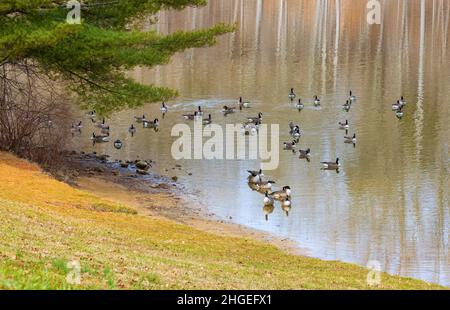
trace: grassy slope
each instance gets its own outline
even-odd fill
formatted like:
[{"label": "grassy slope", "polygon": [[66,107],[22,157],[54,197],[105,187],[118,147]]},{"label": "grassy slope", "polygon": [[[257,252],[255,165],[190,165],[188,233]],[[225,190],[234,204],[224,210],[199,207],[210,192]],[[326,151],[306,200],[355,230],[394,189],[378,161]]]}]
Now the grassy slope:
[{"label": "grassy slope", "polygon": [[[223,289],[366,289],[367,270],[354,265],[337,262],[327,262],[315,259],[287,255],[272,246],[243,238],[223,237],[207,233],[166,220],[139,215],[131,208],[103,200],[91,194],[74,189],[43,174],[36,166],[4,153],[0,154],[0,289],[68,289],[72,288],[129,289]],[[381,289],[431,289],[440,287],[415,280],[383,275]],[[81,286],[66,284],[67,264],[69,260],[79,260],[81,264]]]}]

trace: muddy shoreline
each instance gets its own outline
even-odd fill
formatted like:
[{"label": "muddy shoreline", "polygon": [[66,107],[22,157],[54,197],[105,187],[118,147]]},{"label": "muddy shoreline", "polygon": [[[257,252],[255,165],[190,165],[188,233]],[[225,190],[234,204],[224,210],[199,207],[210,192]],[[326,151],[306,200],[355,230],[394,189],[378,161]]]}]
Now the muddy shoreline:
[{"label": "muddy shoreline", "polygon": [[[162,176],[152,172],[152,166],[156,164],[150,160],[144,161],[150,165],[145,172],[136,167],[137,161],[126,163],[115,161],[110,161],[109,157],[105,155],[70,152],[64,155],[64,170],[53,171],[52,173],[56,178],[73,186],[90,192],[104,198],[126,204],[136,208],[141,215],[160,217],[204,231],[215,234],[254,239],[271,244],[291,254],[307,256],[307,251],[301,248],[291,240],[277,237],[270,234],[218,219],[204,207],[194,193],[190,193],[178,182],[176,177]],[[179,171],[183,169],[178,165],[174,167],[168,167],[165,171]]]}]

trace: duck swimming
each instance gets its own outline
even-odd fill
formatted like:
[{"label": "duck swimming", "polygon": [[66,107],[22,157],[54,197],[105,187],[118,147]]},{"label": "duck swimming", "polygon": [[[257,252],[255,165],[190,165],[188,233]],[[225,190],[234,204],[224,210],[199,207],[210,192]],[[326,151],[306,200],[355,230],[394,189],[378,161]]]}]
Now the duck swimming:
[{"label": "duck swimming", "polygon": [[136,127],[135,129],[134,124],[131,124],[130,128],[128,130],[131,135],[132,135],[133,137],[136,132]]},{"label": "duck swimming", "polygon": [[261,181],[257,183],[256,183],[258,190],[269,190],[273,187],[271,186],[277,182],[273,181],[269,180],[270,181]]},{"label": "duck swimming", "polygon": [[298,110],[302,110],[304,107],[304,105],[301,101],[301,99],[299,99],[297,104],[295,106]]},{"label": "duck swimming", "polygon": [[311,151],[309,147],[308,149],[304,150],[299,150],[299,159],[307,159],[309,161],[311,155]]},{"label": "duck swimming", "polygon": [[271,215],[275,209],[275,206],[272,204],[265,205],[267,204],[265,204],[263,208],[264,216],[267,222],[269,219],[269,215]]},{"label": "duck swimming", "polygon": [[166,102],[162,102],[162,104],[161,109],[160,109],[162,113],[166,113],[168,112],[168,108],[165,103]]},{"label": "duck swimming", "polygon": [[347,112],[350,110],[351,106],[351,103],[348,99],[345,104],[343,106],[343,110]]},{"label": "duck swimming", "polygon": [[345,122],[339,122],[339,128],[344,130],[348,130],[349,128],[349,124],[347,119]]},{"label": "duck swimming", "polygon": [[404,106],[400,106],[398,110],[397,108],[396,115],[399,120],[400,119],[404,116],[403,107]]},{"label": "duck swimming", "polygon": [[94,122],[96,118],[96,114],[95,110],[91,111],[87,113],[88,118],[90,118],[92,122]]},{"label": "duck swimming", "polygon": [[248,101],[246,101],[244,102],[242,97],[240,97],[239,100],[239,109],[242,110],[244,108],[249,108],[251,107],[251,103]]},{"label": "duck swimming", "polygon": [[137,123],[144,123],[142,122],[146,121],[146,116],[144,115],[141,116],[143,117],[139,117],[135,116],[135,119]]},{"label": "duck swimming", "polygon": [[257,117],[247,117],[247,119],[249,122],[253,122],[254,123],[262,120],[262,118],[263,114],[260,112],[259,112]]},{"label": "duck swimming", "polygon": [[402,105],[399,100],[394,104],[392,106],[392,110],[395,111],[396,111],[402,107]]},{"label": "duck swimming", "polygon": [[203,121],[203,125],[210,125],[212,122],[211,114],[209,114],[207,119],[204,119]]},{"label": "duck swimming", "polygon": [[284,144],[284,150],[294,150],[296,146],[296,141],[291,141],[293,142],[286,142],[282,143]]},{"label": "duck swimming", "polygon": [[356,142],[356,134],[352,135],[354,136],[345,136],[345,140],[344,142],[349,144],[351,143],[355,144]]},{"label": "duck swimming", "polygon": [[284,186],[282,190],[274,192],[270,195],[275,199],[280,201],[284,201],[291,196],[291,188],[288,186]]},{"label": "duck swimming", "polygon": [[264,206],[273,206],[274,202],[274,200],[269,194],[267,190],[265,193],[265,197],[263,201],[264,201]]},{"label": "duck swimming", "polygon": [[301,137],[301,133],[300,128],[298,125],[294,127],[290,134],[291,134],[291,136],[297,139]]},{"label": "duck swimming", "polygon": [[159,125],[159,120],[157,118],[153,121],[149,121],[145,120],[143,123],[143,127],[146,128],[152,128],[154,129],[158,127]]},{"label": "duck swimming", "polygon": [[289,197],[285,197],[287,198],[281,203],[282,210],[286,213],[286,216],[289,216],[289,213],[292,207],[291,199]]},{"label": "duck swimming", "polygon": [[94,132],[91,137],[91,141],[92,140],[94,144],[97,143],[104,143],[109,141],[109,134],[107,135],[96,135]]},{"label": "duck swimming", "polygon": [[260,171],[255,171],[247,170],[247,171],[249,174],[249,182],[254,183],[258,183],[262,182],[262,178],[264,175],[262,169],[258,170]]},{"label": "duck swimming", "polygon": [[289,95],[289,98],[292,102],[296,97],[296,95],[294,91],[294,88],[291,88]]},{"label": "duck swimming", "polygon": [[226,115],[227,115],[235,112],[235,108],[233,107],[229,107],[225,105],[225,107],[224,105],[222,111],[226,117]]},{"label": "duck swimming", "polygon": [[105,118],[103,118],[101,122],[97,122],[95,126],[98,128],[103,129],[108,129],[109,131],[109,126],[105,124]]},{"label": "duck swimming", "polygon": [[321,103],[321,102],[317,95],[316,95],[314,99],[314,104],[315,106],[319,106]]},{"label": "duck swimming", "polygon": [[198,113],[196,110],[194,113],[190,114],[185,114],[184,113],[183,118],[190,120],[193,120],[197,118],[198,117]]},{"label": "duck swimming", "polygon": [[330,169],[337,169],[341,166],[339,161],[341,160],[338,157],[335,162],[321,162],[321,164],[325,167],[323,168]]},{"label": "duck swimming", "polygon": [[353,102],[356,101],[356,96],[354,96],[352,90],[350,90],[349,93],[349,101]]}]

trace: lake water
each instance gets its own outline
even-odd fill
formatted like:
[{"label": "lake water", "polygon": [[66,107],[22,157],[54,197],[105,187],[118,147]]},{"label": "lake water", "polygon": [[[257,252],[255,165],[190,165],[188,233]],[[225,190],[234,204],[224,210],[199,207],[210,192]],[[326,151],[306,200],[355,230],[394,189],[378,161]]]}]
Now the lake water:
[{"label": "lake water", "polygon": [[[204,28],[219,22],[238,23],[237,33],[221,37],[217,45],[211,48],[190,50],[175,56],[170,64],[152,69],[139,68],[130,74],[140,82],[168,86],[179,90],[180,98],[168,104],[170,110],[163,119],[158,105],[147,105],[136,110],[117,113],[108,120],[112,127],[110,137],[123,139],[124,148],[117,151],[111,143],[92,146],[88,140],[92,130],[88,127],[75,141],[82,144],[84,150],[111,154],[114,159],[150,158],[156,161],[155,171],[169,176],[176,175],[186,187],[198,193],[202,204],[218,217],[294,240],[312,256],[324,259],[351,262],[365,266],[371,260],[377,260],[386,272],[450,285],[450,227],[449,182],[450,100],[449,1],[437,0],[382,1],[382,25],[367,25],[365,0],[244,0],[210,0],[208,6],[198,9],[190,8],[180,12],[164,12],[159,15],[159,23],[149,27],[163,33]],[[280,186],[289,185],[293,191],[293,208],[287,217],[278,204],[266,222],[263,211],[263,196],[247,187],[246,169],[259,169],[259,160],[188,160],[176,162],[171,157],[171,144],[177,138],[169,136],[173,125],[179,123],[193,124],[180,116],[193,110],[200,104],[217,124],[239,123],[247,116],[263,112],[263,124],[280,124],[280,142],[289,140],[288,121],[300,122],[303,133],[299,147],[312,149],[311,162],[299,159],[290,152],[281,151],[279,168],[265,173]],[[135,116],[144,114],[149,118],[160,118],[161,124],[159,132],[137,126],[138,133],[132,138],[127,131]],[[224,117],[220,111],[223,104],[233,104],[240,95],[252,101],[253,108]],[[338,129],[338,122],[346,119],[351,123],[350,134],[357,133],[358,142],[355,147],[343,143],[344,132]],[[403,119],[398,120],[390,107],[402,94],[408,101]],[[341,157],[342,165],[339,173],[321,170],[320,161],[333,159]],[[305,109],[299,113],[290,103],[287,96],[292,86],[305,103]],[[359,98],[348,113],[341,109],[350,88]],[[311,107],[312,97],[317,94],[323,102],[320,108]],[[171,169],[179,163],[183,166],[181,171]]]}]

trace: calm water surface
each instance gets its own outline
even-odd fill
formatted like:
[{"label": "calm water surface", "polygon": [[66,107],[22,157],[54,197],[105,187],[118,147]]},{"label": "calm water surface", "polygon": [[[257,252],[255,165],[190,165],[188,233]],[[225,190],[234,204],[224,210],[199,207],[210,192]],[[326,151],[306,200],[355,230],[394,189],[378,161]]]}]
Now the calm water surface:
[{"label": "calm water surface", "polygon": [[[383,1],[383,22],[381,26],[369,26],[366,21],[366,0],[323,1],[317,0],[211,0],[207,7],[159,14],[159,24],[148,27],[163,33],[209,27],[218,22],[239,23],[237,33],[222,37],[216,47],[187,51],[174,57],[171,64],[150,70],[140,68],[131,73],[139,82],[168,86],[179,90],[181,95],[177,102],[169,102],[170,110],[163,119],[158,104],[119,113],[108,120],[112,127],[111,136],[125,141],[124,149],[118,151],[110,144],[92,146],[89,141],[90,128],[74,139],[88,151],[106,152],[117,159],[151,158],[157,162],[156,171],[169,176],[177,175],[188,188],[199,192],[201,202],[218,217],[294,240],[311,255],[322,259],[339,260],[366,265],[369,260],[379,260],[384,271],[450,285],[450,210],[449,203],[450,79],[449,22],[450,2],[439,0]],[[300,122],[304,135],[299,142],[302,148],[311,147],[313,156],[310,163],[300,160],[289,152],[281,152],[279,169],[265,173],[276,181],[278,186],[290,185],[293,190],[293,208],[287,217],[278,205],[267,222],[264,217],[262,201],[263,196],[250,190],[246,183],[247,169],[257,169],[260,162],[247,160],[235,161],[182,161],[182,171],[172,169],[175,163],[170,154],[171,144],[176,138],[169,136],[172,125],[183,122],[181,113],[193,111],[200,104],[218,124],[239,123],[246,116],[264,112],[264,123],[278,123],[281,129],[280,141],[288,141],[288,121]],[[126,132],[135,117],[144,113],[151,119],[158,117],[161,121],[160,132],[140,128],[133,138]],[[220,112],[222,105],[235,103],[240,95],[253,101],[253,109],[225,117]],[[343,131],[338,130],[337,123],[346,119],[351,123],[350,133],[357,132],[357,146],[343,144]],[[391,104],[402,94],[407,98],[406,115],[400,122],[391,111]],[[300,113],[287,101],[287,94],[292,86],[303,100],[307,107]],[[321,170],[320,160],[333,160],[338,156],[343,160],[340,173]],[[351,88],[359,98],[348,114],[341,110]],[[319,110],[311,106],[312,98],[317,94],[323,100]]]}]

